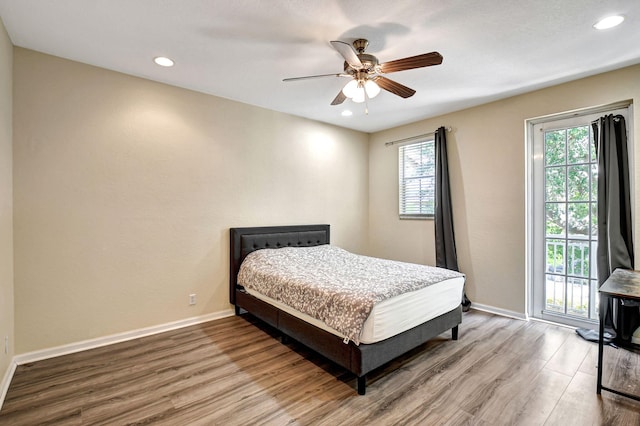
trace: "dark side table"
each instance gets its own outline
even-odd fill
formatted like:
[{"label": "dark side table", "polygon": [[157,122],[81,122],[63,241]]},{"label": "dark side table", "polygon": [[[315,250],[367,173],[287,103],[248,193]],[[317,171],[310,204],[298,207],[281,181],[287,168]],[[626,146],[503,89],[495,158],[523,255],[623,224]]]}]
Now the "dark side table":
[{"label": "dark side table", "polygon": [[608,301],[610,298],[617,299],[622,299],[640,301],[640,271],[620,269],[616,269],[598,290],[600,295],[599,308],[599,338],[598,361],[597,384],[597,394],[601,394],[601,391],[604,390],[639,401],[640,401],[640,396],[630,394],[603,386],[602,387],[604,323],[609,304]]}]

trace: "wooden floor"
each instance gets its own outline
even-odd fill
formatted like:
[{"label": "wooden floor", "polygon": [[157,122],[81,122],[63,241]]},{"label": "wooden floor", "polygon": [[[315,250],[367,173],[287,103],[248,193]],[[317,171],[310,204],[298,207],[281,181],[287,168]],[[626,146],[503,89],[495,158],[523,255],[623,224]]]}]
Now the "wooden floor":
[{"label": "wooden floor", "polygon": [[[605,392],[599,397],[595,394],[597,345],[581,340],[572,330],[542,323],[521,321],[473,311],[464,314],[459,341],[452,341],[448,332],[369,376],[366,396],[357,396],[353,376],[294,342],[284,345],[272,330],[249,317],[233,317],[84,352],[19,366],[11,383],[0,417],[0,425],[83,424],[111,425],[132,424],[195,425],[297,424],[304,425],[474,424],[481,425],[640,425],[640,403]],[[604,385],[610,385],[615,379],[617,387],[640,395],[640,355],[608,347],[605,356]]]}]

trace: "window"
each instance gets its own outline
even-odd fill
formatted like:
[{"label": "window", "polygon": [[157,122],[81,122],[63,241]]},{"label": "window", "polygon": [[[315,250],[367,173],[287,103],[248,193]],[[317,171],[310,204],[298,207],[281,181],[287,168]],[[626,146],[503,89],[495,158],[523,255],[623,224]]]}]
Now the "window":
[{"label": "window", "polygon": [[435,204],[435,148],[434,139],[399,146],[399,210],[400,218],[430,218],[434,216]]}]

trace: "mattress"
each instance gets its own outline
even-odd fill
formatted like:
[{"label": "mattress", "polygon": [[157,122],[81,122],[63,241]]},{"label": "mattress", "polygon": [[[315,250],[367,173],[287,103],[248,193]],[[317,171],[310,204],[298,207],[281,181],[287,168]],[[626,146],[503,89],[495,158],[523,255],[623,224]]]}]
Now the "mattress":
[{"label": "mattress", "polygon": [[[359,343],[369,344],[381,341],[419,325],[454,309],[460,305],[465,279],[464,277],[454,277],[415,291],[398,295],[375,304],[371,312],[365,322],[360,334]],[[319,328],[345,339],[344,335],[317,319],[296,310],[287,305],[261,294],[256,291],[244,288],[247,293]]]},{"label": "mattress", "polygon": [[[461,273],[441,268],[358,255],[332,245],[320,245],[312,247],[288,247],[256,250],[247,255],[240,266],[237,283],[247,289],[259,293],[320,321],[358,344],[366,321],[375,305],[405,293],[414,294],[419,290],[453,278],[465,278]],[[458,304],[462,295],[461,289],[458,296]]]}]

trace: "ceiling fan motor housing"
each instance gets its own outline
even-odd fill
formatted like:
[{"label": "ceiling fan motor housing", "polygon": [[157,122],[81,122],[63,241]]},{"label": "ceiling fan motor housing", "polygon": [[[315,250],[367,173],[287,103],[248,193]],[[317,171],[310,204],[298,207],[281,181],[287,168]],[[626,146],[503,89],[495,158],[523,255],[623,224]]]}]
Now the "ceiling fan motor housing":
[{"label": "ceiling fan motor housing", "polygon": [[379,63],[378,59],[373,55],[362,53],[360,53],[357,55],[360,60],[363,66],[360,70],[355,69],[349,65],[345,60],[344,65],[344,71],[350,74],[355,75],[359,71],[363,71],[369,73],[376,72],[376,68]]}]

